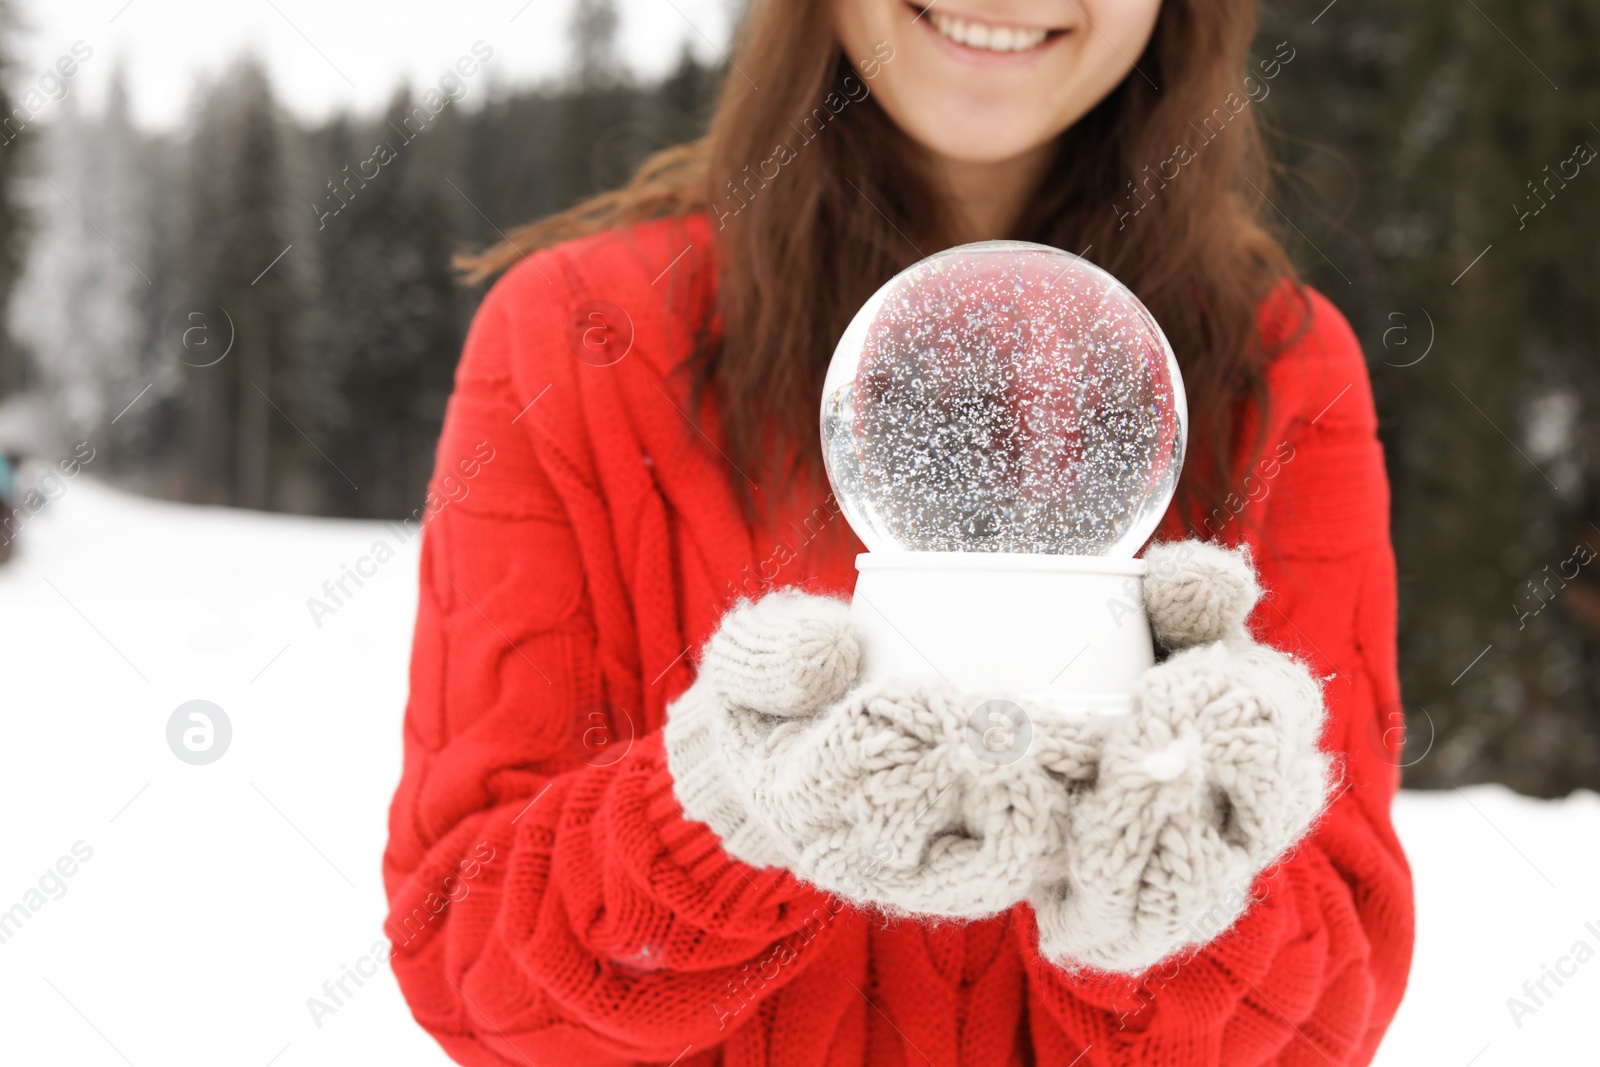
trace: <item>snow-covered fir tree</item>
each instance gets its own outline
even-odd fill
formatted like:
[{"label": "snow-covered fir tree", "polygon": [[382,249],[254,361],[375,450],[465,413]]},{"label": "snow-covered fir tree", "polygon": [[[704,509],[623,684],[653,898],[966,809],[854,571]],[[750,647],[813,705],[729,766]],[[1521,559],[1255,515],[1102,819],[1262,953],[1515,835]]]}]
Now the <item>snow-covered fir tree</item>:
[{"label": "snow-covered fir tree", "polygon": [[105,442],[122,409],[145,391],[160,394],[176,382],[172,368],[148,359],[146,316],[155,289],[150,274],[153,240],[150,188],[144,179],[141,140],[131,121],[126,94],[117,80],[102,115],[87,114],[75,96],[67,96],[53,120],[38,133],[36,172],[27,179],[24,194],[35,224],[30,251],[10,302],[11,332],[29,350],[34,379],[65,435]]}]

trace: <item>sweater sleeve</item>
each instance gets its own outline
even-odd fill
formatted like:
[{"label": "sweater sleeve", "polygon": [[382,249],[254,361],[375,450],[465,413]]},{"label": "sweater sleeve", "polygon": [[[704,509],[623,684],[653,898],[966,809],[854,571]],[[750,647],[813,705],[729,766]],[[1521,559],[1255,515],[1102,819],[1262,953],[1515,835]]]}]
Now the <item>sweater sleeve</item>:
[{"label": "sweater sleeve", "polygon": [[1249,888],[1248,911],[1231,929],[1195,931],[1214,940],[1187,957],[1173,957],[1139,977],[1065,973],[1038,957],[1031,921],[1020,924],[1030,978],[1034,1036],[1041,1062],[1068,1062],[1088,1048],[1083,1067],[1166,1065],[1252,1067],[1269,1064],[1345,1067],[1369,1062],[1400,1001],[1410,963],[1413,927],[1410,873],[1390,821],[1389,807],[1398,784],[1400,717],[1396,649],[1396,573],[1388,532],[1388,489],[1367,372],[1357,341],[1337,309],[1311,292],[1309,328],[1269,369],[1267,428],[1260,457],[1207,527],[1215,537],[1252,542],[1267,595],[1250,622],[1258,639],[1302,658],[1324,682],[1328,716],[1321,742],[1343,771],[1334,799],[1311,835]]},{"label": "sweater sleeve", "polygon": [[796,978],[819,951],[795,952],[800,943],[835,936],[827,899],[780,870],[755,871],[728,858],[704,826],[685,820],[673,795],[658,731],[645,731],[639,707],[616,707],[603,665],[583,546],[533,444],[529,401],[514,387],[512,322],[502,287],[489,295],[469,334],[437,454],[424,541],[405,730],[403,775],[393,802],[384,865],[394,972],[417,1019],[458,1061],[469,1064],[665,1062],[716,1046],[748,1010]]}]

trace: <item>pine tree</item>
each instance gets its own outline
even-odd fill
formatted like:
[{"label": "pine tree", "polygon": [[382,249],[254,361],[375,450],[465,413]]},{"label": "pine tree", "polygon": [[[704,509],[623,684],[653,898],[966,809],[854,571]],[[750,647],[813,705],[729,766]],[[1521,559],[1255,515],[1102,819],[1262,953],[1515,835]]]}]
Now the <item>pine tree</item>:
[{"label": "pine tree", "polygon": [[111,421],[148,386],[169,386],[172,379],[143,360],[147,337],[142,309],[152,300],[152,282],[147,270],[153,236],[146,186],[141,179],[139,134],[133,128],[121,80],[115,79],[103,117],[85,116],[73,94],[63,100],[56,116],[36,137],[38,174],[31,184],[35,227],[30,255],[14,292],[10,331],[30,349],[34,377],[65,434],[89,439],[103,449],[116,433]]},{"label": "pine tree", "polygon": [[1263,40],[1291,39],[1299,53],[1265,106],[1281,129],[1312,131],[1313,141],[1282,139],[1292,165],[1289,188],[1278,203],[1299,229],[1285,232],[1313,280],[1351,315],[1369,356],[1393,487],[1393,528],[1401,571],[1401,658],[1411,729],[1406,757],[1408,784],[1438,786],[1488,778],[1547,795],[1600,780],[1600,567],[1544,584],[1581,541],[1600,549],[1595,473],[1600,447],[1591,413],[1600,405],[1596,233],[1600,231],[1600,164],[1584,165],[1540,195],[1548,175],[1582,142],[1600,150],[1600,69],[1593,63],[1593,42],[1600,37],[1600,7],[1591,0],[1561,0],[1534,7],[1429,3],[1398,8],[1331,7],[1313,28],[1305,14],[1276,10]]},{"label": "pine tree", "polygon": [[[0,308],[5,308],[14,284],[21,272],[27,229],[17,184],[24,167],[23,155],[32,136],[11,137],[0,145]],[[27,383],[28,361],[25,349],[16,342],[8,331],[0,330],[0,399]],[[13,5],[7,0],[0,0],[0,31],[9,39],[17,24]],[[0,116],[9,116],[14,108],[11,94],[5,87],[10,77],[0,77]],[[10,75],[13,65],[8,48],[0,50],[0,75]]]},{"label": "pine tree", "polygon": [[[616,60],[616,7],[604,1],[580,4],[571,25],[577,59],[566,84],[502,93],[471,112],[452,105],[419,120],[416,101],[400,95],[381,120],[344,119],[305,131],[276,109],[261,65],[243,61],[197,95],[188,134],[175,136],[136,130],[118,77],[103,116],[84,116],[70,100],[35,134],[40,178],[29,191],[39,226],[13,310],[15,331],[32,343],[37,360],[22,365],[61,412],[60,426],[107,443],[106,471],[148,491],[195,501],[351,515],[405,515],[420,505],[455,361],[477,295],[455,286],[448,263],[452,249],[495,241],[515,225],[624,180],[647,152],[699,133],[714,86],[712,74],[685,51],[677,69],[658,86],[636,87]],[[0,232],[10,209],[0,192]],[[388,145],[385,162],[373,163],[378,144]],[[0,183],[13,159],[0,156]]]},{"label": "pine tree", "polygon": [[290,477],[297,467],[323,462],[285,410],[294,333],[295,296],[285,229],[280,122],[263,68],[246,60],[204,95],[189,155],[184,275],[189,295],[183,317],[168,326],[168,342],[181,345],[180,336],[202,328],[213,346],[232,342],[225,358],[214,364],[185,366],[184,453],[190,499],[260,508],[276,506],[275,482]]},{"label": "pine tree", "polygon": [[[357,131],[347,119],[337,120],[318,136],[315,154],[334,181],[335,193],[321,203],[338,210],[321,218],[314,239],[319,273],[308,360],[302,361],[301,394],[310,398],[316,434],[339,474],[327,470],[322,478],[332,512],[349,515],[388,516],[408,514],[422,505],[433,445],[459,343],[455,288],[449,263],[451,244],[449,217],[442,199],[449,191],[443,180],[431,180],[422,153],[426,144],[448,139],[446,111],[415,128],[405,126],[416,105],[405,92],[395,98],[382,122]],[[343,492],[345,475],[362,487],[359,493]]]},{"label": "pine tree", "polygon": [[680,49],[677,65],[652,96],[654,106],[650,114],[650,124],[658,133],[659,139],[666,145],[685,143],[704,135],[720,76],[715,68],[699,63],[686,39]]},{"label": "pine tree", "polygon": [[613,0],[577,0],[569,26],[574,63],[566,89],[560,100],[560,118],[554,150],[556,206],[566,207],[625,178],[601,162],[606,144],[633,129],[639,94],[632,88],[617,58],[615,38],[619,22]]},{"label": "pine tree", "polygon": [[463,118],[463,151],[458,160],[456,183],[472,204],[461,203],[456,214],[463,243],[478,248],[501,239],[500,233],[520,222],[540,218],[557,209],[556,168],[552,148],[560,121],[560,100],[550,91],[532,88],[498,96],[480,110]]},{"label": "pine tree", "polygon": [[620,21],[614,0],[576,0],[569,23],[568,33],[573,55],[573,82],[580,90],[600,88],[620,82],[622,70],[616,47],[616,36]]}]

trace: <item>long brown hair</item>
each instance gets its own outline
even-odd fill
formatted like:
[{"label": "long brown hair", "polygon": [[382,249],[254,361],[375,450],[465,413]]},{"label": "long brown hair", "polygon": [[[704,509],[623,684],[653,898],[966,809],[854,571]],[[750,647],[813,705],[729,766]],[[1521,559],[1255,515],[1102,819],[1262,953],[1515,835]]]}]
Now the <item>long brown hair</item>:
[{"label": "long brown hair", "polygon": [[[715,400],[727,453],[740,468],[765,480],[796,474],[820,478],[817,414],[822,379],[837,340],[853,314],[881,284],[914,261],[951,244],[948,210],[916,147],[869,95],[874,56],[855,68],[836,42],[829,0],[756,0],[741,29],[707,135],[648,158],[628,185],[517,230],[505,242],[459,261],[471,281],[488,277],[540,246],[649,218],[708,211],[716,238],[718,332],[707,332],[688,369]],[[1082,253],[1127,284],[1151,310],[1177,352],[1191,406],[1191,448],[1180,491],[1180,512],[1194,518],[1210,511],[1226,496],[1241,448],[1246,401],[1262,402],[1266,357],[1257,327],[1258,302],[1293,268],[1261,221],[1268,174],[1248,86],[1272,75],[1247,72],[1256,0],[1164,0],[1151,41],[1126,80],[1059,138],[1053,160],[1012,236]],[[798,143],[817,129],[813,138],[772,165],[775,145]]]}]

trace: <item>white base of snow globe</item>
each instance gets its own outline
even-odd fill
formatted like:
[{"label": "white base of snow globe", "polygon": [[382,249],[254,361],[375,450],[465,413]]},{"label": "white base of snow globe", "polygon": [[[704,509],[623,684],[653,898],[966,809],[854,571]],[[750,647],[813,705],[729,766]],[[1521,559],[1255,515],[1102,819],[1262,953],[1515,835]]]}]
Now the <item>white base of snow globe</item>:
[{"label": "white base of snow globe", "polygon": [[974,697],[1021,701],[1031,710],[1077,716],[1127,713],[1139,678],[1154,664],[1152,638],[1142,602],[1142,581],[1146,568],[1142,560],[1034,554],[919,552],[868,552],[857,556],[858,580],[850,612],[864,649],[863,682],[903,679],[941,680]]}]

